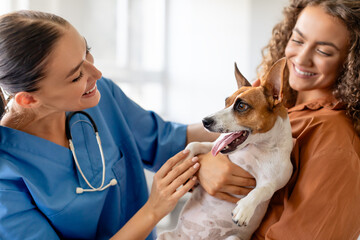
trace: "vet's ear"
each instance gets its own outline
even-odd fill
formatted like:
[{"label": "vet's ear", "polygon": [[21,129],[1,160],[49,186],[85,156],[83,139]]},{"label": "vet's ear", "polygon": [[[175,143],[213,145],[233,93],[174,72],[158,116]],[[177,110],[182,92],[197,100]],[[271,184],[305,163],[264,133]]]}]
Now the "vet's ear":
[{"label": "vet's ear", "polygon": [[17,94],[16,92],[14,99],[17,104],[25,108],[33,108],[37,106],[39,102],[38,101],[31,93],[25,92],[18,92]]},{"label": "vet's ear", "polygon": [[237,82],[238,88],[240,88],[246,86],[251,86],[251,85],[247,80],[241,73],[238,68],[236,62],[234,63],[235,71],[235,77]]},{"label": "vet's ear", "polygon": [[265,87],[266,90],[267,88],[268,93],[272,95],[274,99],[274,106],[275,106],[283,100],[283,89],[284,73],[286,65],[287,60],[284,56],[284,58],[279,59],[271,68],[269,72],[265,75],[264,79],[261,84],[261,86]]}]

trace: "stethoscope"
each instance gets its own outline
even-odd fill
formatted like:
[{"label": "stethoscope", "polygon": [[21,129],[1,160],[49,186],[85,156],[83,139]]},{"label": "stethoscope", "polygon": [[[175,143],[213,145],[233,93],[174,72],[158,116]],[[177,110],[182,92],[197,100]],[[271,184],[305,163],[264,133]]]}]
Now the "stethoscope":
[{"label": "stethoscope", "polygon": [[[104,187],[105,175],[105,161],[102,147],[100,138],[99,136],[97,127],[94,121],[91,116],[87,113],[83,111],[75,111],[67,115],[66,120],[65,129],[67,138],[69,142],[69,146],[72,152],[73,157],[78,170],[80,173],[82,177],[90,188],[86,189],[79,187],[76,188],[76,192],[77,194],[81,194],[84,192],[91,192],[102,191],[108,188],[108,187],[113,186],[117,184],[117,180],[114,178],[106,185]],[[91,185],[82,171],[76,156],[75,149],[72,139],[70,124],[70,119],[76,114],[81,114],[87,117],[95,133],[96,138],[100,153],[101,157],[102,165],[102,181],[100,186],[96,188]],[[80,120],[76,122],[73,125],[79,122],[83,121],[88,123],[88,122],[84,120]]]}]

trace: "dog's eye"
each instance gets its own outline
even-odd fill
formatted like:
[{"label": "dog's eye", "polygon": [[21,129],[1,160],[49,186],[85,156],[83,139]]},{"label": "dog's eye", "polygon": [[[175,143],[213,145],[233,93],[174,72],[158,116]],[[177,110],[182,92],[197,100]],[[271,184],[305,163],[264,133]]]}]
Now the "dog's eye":
[{"label": "dog's eye", "polygon": [[249,105],[243,102],[239,101],[235,106],[235,110],[240,111],[238,112],[243,112],[249,109]]}]

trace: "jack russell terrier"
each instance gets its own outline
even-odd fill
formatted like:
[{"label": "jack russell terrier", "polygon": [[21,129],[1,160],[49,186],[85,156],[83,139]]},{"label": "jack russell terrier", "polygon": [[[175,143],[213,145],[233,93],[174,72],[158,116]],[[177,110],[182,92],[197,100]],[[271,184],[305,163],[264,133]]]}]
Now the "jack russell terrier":
[{"label": "jack russell terrier", "polygon": [[276,62],[265,76],[260,86],[254,87],[244,78],[235,65],[235,74],[239,89],[233,95],[226,99],[226,108],[214,114],[203,119],[203,125],[208,131],[223,133],[214,143],[204,142],[197,142],[191,143],[187,146],[192,156],[209,152],[211,149],[214,156],[220,153],[227,154],[230,160],[250,173],[256,180],[256,187],[246,196],[236,196],[242,199],[235,204],[218,199],[210,195],[200,186],[194,189],[192,195],[185,205],[180,215],[177,227],[173,231],[160,233],[158,240],[179,239],[183,240],[192,239],[212,239],[216,240],[223,239],[239,239],[243,240],[249,239],[260,224],[266,212],[270,199],[275,191],[285,186],[292,174],[292,167],[290,156],[293,146],[291,128],[286,108],[282,105],[282,97],[283,75],[287,60],[283,58]]}]

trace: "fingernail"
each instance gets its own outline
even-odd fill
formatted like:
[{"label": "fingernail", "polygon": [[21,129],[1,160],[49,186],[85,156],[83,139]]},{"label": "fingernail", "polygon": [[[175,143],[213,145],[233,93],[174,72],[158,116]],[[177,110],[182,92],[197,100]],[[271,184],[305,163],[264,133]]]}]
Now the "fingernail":
[{"label": "fingernail", "polygon": [[190,150],[186,149],[184,151],[183,149],[183,154],[186,154],[190,152],[188,151]]},{"label": "fingernail", "polygon": [[195,176],[193,176],[192,180],[195,181],[196,181],[197,177]]},{"label": "fingernail", "polygon": [[197,162],[198,161],[198,157],[193,157],[192,160],[192,162]]},{"label": "fingernail", "polygon": [[198,163],[197,163],[192,167],[197,168],[198,168],[200,164]]}]

